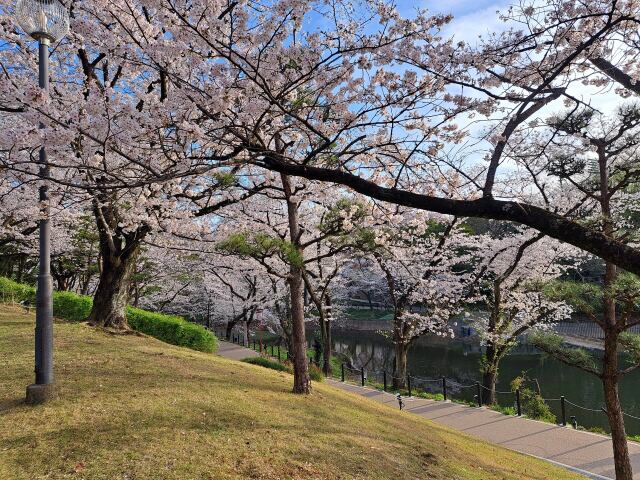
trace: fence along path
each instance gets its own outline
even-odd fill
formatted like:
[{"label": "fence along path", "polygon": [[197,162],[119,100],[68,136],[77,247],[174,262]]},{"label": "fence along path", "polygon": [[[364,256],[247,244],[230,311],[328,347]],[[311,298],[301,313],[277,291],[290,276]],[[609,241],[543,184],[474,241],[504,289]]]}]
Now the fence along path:
[{"label": "fence along path", "polygon": [[[505,415],[486,408],[471,407],[447,401],[438,401],[414,397],[403,397],[403,412],[419,415],[435,422],[503,447],[540,458],[560,465],[594,479],[611,479],[615,478],[612,447],[610,437],[519,417]],[[328,379],[327,383],[335,387],[387,405],[391,408],[398,409],[398,401],[395,394],[334,379]],[[219,356],[238,359],[259,355],[254,350],[220,340]],[[640,480],[640,444],[629,441],[629,448],[635,479]]]}]

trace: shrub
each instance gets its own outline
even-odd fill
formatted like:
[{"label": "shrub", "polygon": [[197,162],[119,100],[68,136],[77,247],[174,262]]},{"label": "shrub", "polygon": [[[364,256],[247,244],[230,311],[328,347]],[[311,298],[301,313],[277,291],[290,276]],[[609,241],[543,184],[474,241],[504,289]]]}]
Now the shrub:
[{"label": "shrub", "polygon": [[171,344],[188,347],[194,350],[206,352],[214,352],[217,348],[217,339],[212,333],[202,326],[188,322],[181,317],[151,312],[132,307],[127,307],[127,319],[130,326],[136,330]]},{"label": "shrub", "polygon": [[[130,326],[134,329],[168,343],[204,352],[214,352],[217,347],[217,339],[210,331],[199,325],[188,322],[181,317],[151,312],[131,307],[127,307],[127,319]],[[70,292],[61,292],[55,291],[53,295],[53,313],[55,317],[74,322],[81,322],[87,320],[92,307],[92,298]],[[24,302],[35,305],[35,288],[21,284],[0,276],[0,302],[15,303]]]},{"label": "shrub", "polygon": [[22,302],[35,303],[35,288],[33,287],[17,283],[7,278],[0,277],[0,301],[7,303],[17,303]]},{"label": "shrub", "polygon": [[417,397],[429,399],[439,401],[444,401],[444,395],[441,393],[432,393],[424,391],[422,392],[418,392],[414,394]]},{"label": "shrub", "polygon": [[518,388],[520,390],[522,411],[526,417],[551,423],[556,423],[556,417],[551,410],[549,406],[538,392],[529,386],[532,382],[527,376],[525,372],[522,372],[521,376],[514,378],[511,383],[511,390],[515,392]]},{"label": "shrub", "polygon": [[260,356],[261,357],[251,357],[243,359],[242,361],[249,364],[258,365],[267,368],[279,371],[285,371],[292,374],[292,368],[275,360]]},{"label": "shrub", "polygon": [[54,292],[53,297],[53,308],[54,316],[60,318],[73,322],[81,322],[86,320],[91,312],[92,305],[92,301],[91,297],[79,295],[72,292],[61,291],[63,292]]},{"label": "shrub", "polygon": [[324,381],[324,375],[322,371],[319,367],[312,363],[309,367],[309,375],[311,380],[313,381],[320,382]]}]

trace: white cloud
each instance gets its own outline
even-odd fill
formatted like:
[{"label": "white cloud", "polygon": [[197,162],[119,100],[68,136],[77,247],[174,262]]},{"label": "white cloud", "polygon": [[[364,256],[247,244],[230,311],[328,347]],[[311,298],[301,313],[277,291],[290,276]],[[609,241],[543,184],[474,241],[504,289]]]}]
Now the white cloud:
[{"label": "white cloud", "polygon": [[479,36],[486,36],[492,33],[500,32],[507,29],[507,24],[501,21],[497,12],[498,10],[505,11],[512,2],[508,1],[496,2],[485,2],[479,1],[478,4],[489,4],[479,9],[475,9],[464,14],[456,14],[456,10],[452,9],[454,15],[454,19],[445,29],[443,33],[446,37],[451,36],[470,44],[475,44],[478,40]]}]

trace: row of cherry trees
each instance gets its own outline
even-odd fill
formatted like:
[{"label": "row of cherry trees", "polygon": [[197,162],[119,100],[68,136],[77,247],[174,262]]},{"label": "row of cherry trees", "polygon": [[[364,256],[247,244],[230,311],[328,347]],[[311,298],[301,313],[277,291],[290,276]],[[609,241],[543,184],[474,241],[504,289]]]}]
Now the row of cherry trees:
[{"label": "row of cherry trees", "polygon": [[[604,329],[605,353],[602,360],[587,359],[540,335],[540,346],[563,360],[593,373],[602,380],[614,447],[617,479],[632,478],[618,391],[619,376],[639,365],[634,355],[629,366],[618,365],[618,352],[639,350],[627,331],[635,322],[640,253],[637,243],[638,146],[640,125],[639,6],[637,0],[545,0],[523,2],[503,13],[507,29],[471,44],[443,35],[452,17],[417,11],[404,16],[391,0],[212,0],[207,2],[100,0],[71,3],[71,34],[52,50],[51,92],[45,96],[37,87],[37,51],[12,22],[12,2],[0,3],[2,46],[0,50],[0,173],[2,270],[19,276],[30,271],[31,236],[42,210],[33,201],[38,185],[45,180],[52,193],[52,215],[58,224],[60,269],[76,273],[56,275],[57,286],[94,293],[90,323],[125,329],[124,307],[129,300],[156,294],[159,309],[173,303],[194,284],[154,292],[152,274],[162,279],[168,254],[187,269],[196,254],[204,259],[188,272],[216,298],[221,294],[235,317],[252,319],[262,298],[288,323],[295,360],[295,392],[310,391],[304,352],[304,291],[308,291],[327,343],[334,310],[331,294],[346,256],[368,258],[369,267],[384,273],[387,294],[394,310],[394,338],[400,355],[423,330],[447,333],[440,322],[472,300],[488,307],[486,383],[491,384],[501,357],[517,334],[534,322],[558,318],[569,305],[587,313]],[[570,289],[563,287],[532,288],[562,274],[566,265],[553,259],[576,254],[571,247],[605,261],[604,284]],[[511,223],[513,230],[477,238],[465,230],[473,216]],[[38,178],[37,151],[46,140],[52,176]],[[327,184],[348,186],[350,194]]]}]

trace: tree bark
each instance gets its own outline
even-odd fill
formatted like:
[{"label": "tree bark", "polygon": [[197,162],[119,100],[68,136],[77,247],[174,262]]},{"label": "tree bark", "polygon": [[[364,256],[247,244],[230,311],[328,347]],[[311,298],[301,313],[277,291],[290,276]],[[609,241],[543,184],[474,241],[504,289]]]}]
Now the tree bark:
[{"label": "tree bark", "polygon": [[616,476],[616,480],[632,480],[633,477],[629,454],[623,414],[619,398],[618,385],[619,381],[618,362],[618,332],[615,299],[607,292],[614,282],[617,276],[617,269],[612,263],[607,263],[605,272],[603,310],[605,327],[604,352],[603,359],[602,382],[608,421],[611,431]]},{"label": "tree bark", "polygon": [[325,316],[324,329],[325,329],[323,337],[324,342],[323,349],[323,372],[325,376],[330,376],[332,372],[331,366],[332,346],[331,327],[332,309],[331,300],[329,296],[327,296],[325,302],[327,306],[327,313]]},{"label": "tree bark", "polygon": [[87,321],[92,325],[120,329],[128,329],[126,317],[126,310],[129,294],[129,280],[135,264],[135,253],[124,256],[114,257],[110,255],[104,255],[98,286],[94,296],[92,309]]},{"label": "tree bark", "polygon": [[126,318],[126,307],[129,299],[130,279],[135,269],[137,257],[143,240],[150,230],[147,225],[143,225],[132,231],[125,231],[119,226],[120,216],[115,205],[116,199],[114,194],[105,192],[94,198],[92,206],[99,237],[99,250],[102,260],[98,286],[94,295],[93,305],[88,320],[91,325],[120,329],[128,329]]},{"label": "tree bark", "polygon": [[496,395],[496,385],[497,379],[499,358],[494,345],[488,343],[485,353],[485,363],[483,366],[483,380],[482,384],[484,388],[482,392],[483,399],[483,403],[487,405],[493,405],[497,402]]},{"label": "tree bark", "polygon": [[407,368],[407,364],[408,345],[403,342],[396,341],[394,346],[395,354],[394,369],[392,383],[393,390],[398,390],[406,387]]},{"label": "tree bark", "polygon": [[231,339],[232,331],[235,325],[235,322],[232,321],[228,321],[226,325],[225,334],[225,339],[226,341],[230,341]]},{"label": "tree bark", "polygon": [[624,419],[620,402],[618,388],[617,359],[618,354],[617,339],[617,334],[609,334],[608,332],[605,336],[605,357],[604,361],[605,371],[602,380],[605,402],[607,413],[608,421],[611,431],[612,442],[613,446],[616,480],[632,480],[633,477],[628,448]]},{"label": "tree bark", "polygon": [[296,251],[298,259],[290,259],[289,275],[287,279],[290,288],[293,356],[294,382],[293,393],[306,394],[311,393],[311,386],[308,368],[306,352],[307,345],[305,333],[304,312],[304,283],[302,266],[296,262],[303,257],[303,252],[300,246],[300,233],[297,202],[292,199],[293,191],[289,177],[281,175],[282,182],[287,204],[290,240]]}]

